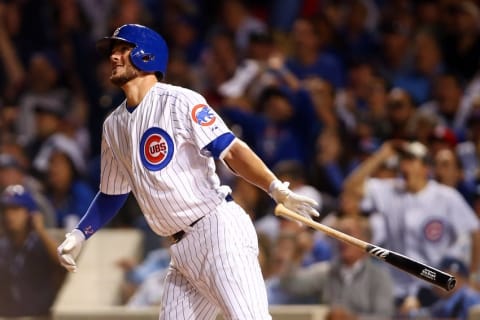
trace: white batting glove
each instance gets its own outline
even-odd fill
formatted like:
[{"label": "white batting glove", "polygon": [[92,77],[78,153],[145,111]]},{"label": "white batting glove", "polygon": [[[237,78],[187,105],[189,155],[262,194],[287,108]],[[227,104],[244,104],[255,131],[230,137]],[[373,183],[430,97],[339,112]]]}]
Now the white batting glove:
[{"label": "white batting glove", "polygon": [[81,250],[83,242],[85,241],[85,237],[83,233],[78,229],[74,229],[74,230],[66,234],[66,238],[63,242],[57,249],[58,256],[60,261],[61,265],[71,272],[76,272],[77,270],[76,259]]},{"label": "white batting glove", "polygon": [[287,208],[305,217],[305,218],[312,219],[312,217],[319,217],[319,214],[315,208],[318,207],[318,203],[314,200],[308,197],[300,195],[295,193],[289,189],[289,182],[282,182],[278,180],[274,180],[270,185],[269,190],[269,194],[277,203],[281,203]]}]

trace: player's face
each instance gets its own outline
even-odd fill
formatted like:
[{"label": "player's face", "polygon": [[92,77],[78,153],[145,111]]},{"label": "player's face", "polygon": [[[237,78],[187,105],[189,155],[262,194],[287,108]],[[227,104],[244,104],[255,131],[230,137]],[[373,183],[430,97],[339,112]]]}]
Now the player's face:
[{"label": "player's face", "polygon": [[119,42],[113,46],[112,51],[110,57],[111,66],[112,70],[110,80],[113,84],[120,87],[138,76],[138,70],[131,64],[130,59],[130,53],[132,49],[131,45],[125,43]]},{"label": "player's face", "polygon": [[2,216],[3,224],[6,231],[13,232],[21,232],[25,229],[28,224],[29,218],[29,214],[26,208],[23,207],[11,206],[3,208]]}]

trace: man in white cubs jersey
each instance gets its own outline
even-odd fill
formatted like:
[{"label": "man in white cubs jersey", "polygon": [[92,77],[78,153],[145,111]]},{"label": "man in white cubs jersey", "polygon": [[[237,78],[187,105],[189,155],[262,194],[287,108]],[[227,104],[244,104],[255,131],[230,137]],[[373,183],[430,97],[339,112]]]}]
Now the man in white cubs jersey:
[{"label": "man in white cubs jersey", "polygon": [[[364,196],[364,206],[383,215],[384,227],[383,233],[385,238],[382,246],[437,268],[441,260],[446,256],[456,256],[465,261],[469,261],[471,270],[477,270],[479,265],[479,242],[480,236],[478,219],[465,200],[457,190],[429,179],[428,150],[424,145],[418,142],[386,142],[376,153],[366,160],[345,180],[345,190],[353,192],[361,192]],[[419,307],[418,291],[423,282],[404,272],[392,268],[395,284],[395,293],[400,312],[405,313]],[[385,161],[395,155],[400,156],[400,168],[401,178],[391,179],[378,179],[370,177]]]},{"label": "man in white cubs jersey", "polygon": [[162,37],[152,30],[140,25],[129,24],[118,28],[113,35],[98,41],[99,48],[107,51],[112,65],[111,82],[121,87],[127,98],[105,121],[102,144],[100,190],[82,219],[58,249],[60,262],[70,271],[77,271],[75,260],[84,242],[115,215],[130,192],[134,194],[150,227],[160,236],[170,236],[174,242],[170,249],[172,259],[166,279],[159,319],[214,319],[219,309],[226,319],[270,319],[264,282],[258,261],[258,242],[251,218],[231,199],[229,187],[221,185],[215,170],[214,159],[219,159],[244,179],[268,192],[274,200],[307,217],[319,215],[313,208],[316,204],[312,199],[292,193],[287,183],[281,183],[247,145],[235,137],[216,112],[210,108],[204,98],[191,90],[158,82],[164,77],[167,61],[167,47]]}]

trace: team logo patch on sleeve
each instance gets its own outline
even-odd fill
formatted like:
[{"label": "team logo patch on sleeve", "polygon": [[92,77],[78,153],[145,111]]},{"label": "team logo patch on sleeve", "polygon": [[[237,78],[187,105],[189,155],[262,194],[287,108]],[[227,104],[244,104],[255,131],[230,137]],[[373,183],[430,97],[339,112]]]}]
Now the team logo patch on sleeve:
[{"label": "team logo patch on sleeve", "polygon": [[152,171],[158,171],[164,168],[172,159],[174,151],[174,146],[172,138],[168,134],[167,132],[160,128],[156,127],[152,127],[145,131],[140,142],[140,155],[143,165],[148,169]]},{"label": "team logo patch on sleeve", "polygon": [[203,104],[199,104],[195,106],[194,106],[191,113],[191,116],[194,122],[202,126],[209,126],[213,124],[216,120],[216,118],[215,114],[211,108],[207,105]]}]

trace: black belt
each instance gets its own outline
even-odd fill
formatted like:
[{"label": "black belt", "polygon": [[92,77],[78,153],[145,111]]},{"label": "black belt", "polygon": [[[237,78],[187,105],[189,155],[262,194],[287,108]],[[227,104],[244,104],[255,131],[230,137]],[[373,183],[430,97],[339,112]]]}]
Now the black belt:
[{"label": "black belt", "polygon": [[[173,242],[174,243],[178,243],[184,236],[185,235],[185,231],[184,230],[180,230],[180,231],[170,236],[170,237]],[[228,194],[225,198],[226,201],[228,202],[233,201],[233,198],[231,194]],[[189,226],[192,227],[202,219],[204,218],[204,216],[200,218],[191,223]]]}]

